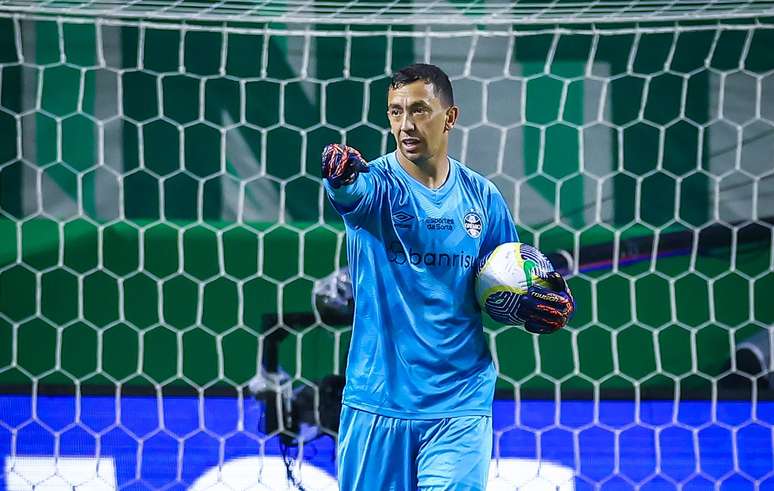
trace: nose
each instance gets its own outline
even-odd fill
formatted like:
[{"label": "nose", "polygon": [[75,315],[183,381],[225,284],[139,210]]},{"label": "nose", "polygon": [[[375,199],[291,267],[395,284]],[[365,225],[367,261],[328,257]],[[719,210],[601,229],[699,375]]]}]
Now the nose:
[{"label": "nose", "polygon": [[414,128],[414,124],[408,112],[404,112],[403,116],[401,119],[400,129],[403,131],[412,131]]}]

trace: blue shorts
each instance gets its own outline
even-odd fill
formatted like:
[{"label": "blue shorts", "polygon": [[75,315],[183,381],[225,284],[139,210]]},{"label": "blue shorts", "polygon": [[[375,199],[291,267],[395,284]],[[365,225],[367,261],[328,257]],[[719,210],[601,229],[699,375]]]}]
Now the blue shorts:
[{"label": "blue shorts", "polygon": [[341,491],[362,491],[465,490],[485,491],[492,449],[492,418],[487,416],[466,416],[427,420],[393,418],[343,406],[341,416],[338,447],[338,478]]}]

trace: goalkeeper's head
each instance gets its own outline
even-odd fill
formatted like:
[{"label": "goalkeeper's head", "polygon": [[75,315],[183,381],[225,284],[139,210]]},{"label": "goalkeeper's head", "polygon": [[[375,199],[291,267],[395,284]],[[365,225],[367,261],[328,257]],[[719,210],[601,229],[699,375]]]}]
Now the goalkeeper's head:
[{"label": "goalkeeper's head", "polygon": [[459,108],[455,106],[452,87],[448,76],[437,66],[426,64],[412,64],[401,69],[393,75],[389,88],[387,102],[388,106],[387,111],[392,133],[395,138],[398,150],[403,157],[417,164],[421,164],[446,159],[448,146],[448,134],[455,124],[459,114]]}]

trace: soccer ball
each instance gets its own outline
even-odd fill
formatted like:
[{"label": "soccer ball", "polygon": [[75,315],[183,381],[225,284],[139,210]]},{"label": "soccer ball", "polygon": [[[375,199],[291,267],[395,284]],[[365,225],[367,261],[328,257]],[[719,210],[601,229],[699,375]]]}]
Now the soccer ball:
[{"label": "soccer ball", "polygon": [[549,283],[544,279],[547,273],[554,271],[552,264],[540,251],[529,245],[517,242],[501,244],[480,261],[475,281],[475,289],[478,302],[481,307],[491,318],[500,323],[508,325],[519,325],[524,324],[525,320],[518,317],[518,308],[521,297],[526,293],[529,287],[535,284],[545,287],[550,287]]}]

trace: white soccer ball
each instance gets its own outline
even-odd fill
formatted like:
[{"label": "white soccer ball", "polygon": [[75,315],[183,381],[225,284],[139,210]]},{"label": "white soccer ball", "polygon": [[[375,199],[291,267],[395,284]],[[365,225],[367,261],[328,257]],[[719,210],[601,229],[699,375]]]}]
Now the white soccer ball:
[{"label": "white soccer ball", "polygon": [[521,325],[526,321],[517,316],[519,303],[521,298],[533,284],[549,287],[549,283],[544,279],[547,273],[554,271],[552,264],[540,251],[529,245],[517,242],[500,244],[491,253],[481,260],[475,281],[475,289],[478,302],[481,307],[491,318],[500,323],[508,325]]}]

